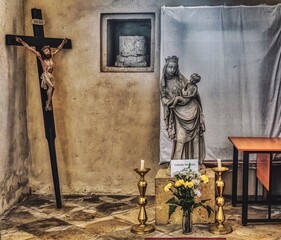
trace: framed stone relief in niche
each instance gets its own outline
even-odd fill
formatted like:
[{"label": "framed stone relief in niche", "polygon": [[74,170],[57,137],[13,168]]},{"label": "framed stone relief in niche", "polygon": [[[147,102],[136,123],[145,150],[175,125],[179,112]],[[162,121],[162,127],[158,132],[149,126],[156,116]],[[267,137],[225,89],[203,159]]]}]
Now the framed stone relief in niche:
[{"label": "framed stone relief in niche", "polygon": [[101,58],[101,70],[104,72],[150,72],[154,71],[154,59],[155,31],[154,27],[155,25],[155,13],[125,13],[117,14],[113,14],[101,14],[101,47],[102,51]]}]

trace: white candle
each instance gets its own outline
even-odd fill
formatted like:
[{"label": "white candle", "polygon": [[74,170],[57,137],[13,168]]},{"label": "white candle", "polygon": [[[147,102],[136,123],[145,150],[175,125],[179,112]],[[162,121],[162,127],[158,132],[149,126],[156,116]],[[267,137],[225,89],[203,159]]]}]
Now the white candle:
[{"label": "white candle", "polygon": [[141,161],[140,170],[144,170],[144,162],[146,161],[142,160]]},{"label": "white candle", "polygon": [[222,166],[221,159],[217,159],[218,168],[220,168],[218,169],[222,168]]}]

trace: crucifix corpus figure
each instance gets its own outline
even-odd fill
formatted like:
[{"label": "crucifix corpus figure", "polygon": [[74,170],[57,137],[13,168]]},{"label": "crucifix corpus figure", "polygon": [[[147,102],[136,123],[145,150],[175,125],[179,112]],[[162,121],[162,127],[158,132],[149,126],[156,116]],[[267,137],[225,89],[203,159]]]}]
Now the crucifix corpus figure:
[{"label": "crucifix corpus figure", "polygon": [[67,42],[67,38],[64,38],[60,45],[54,50],[51,49],[50,46],[44,46],[41,50],[42,52],[37,51],[30,46],[19,37],[16,37],[16,41],[20,43],[27,49],[36,55],[37,57],[40,61],[42,68],[43,72],[41,76],[41,87],[45,90],[47,90],[47,99],[45,107],[46,112],[47,111],[52,111],[52,98],[55,87],[55,80],[52,74],[54,69],[54,65],[53,58],[63,47]]}]

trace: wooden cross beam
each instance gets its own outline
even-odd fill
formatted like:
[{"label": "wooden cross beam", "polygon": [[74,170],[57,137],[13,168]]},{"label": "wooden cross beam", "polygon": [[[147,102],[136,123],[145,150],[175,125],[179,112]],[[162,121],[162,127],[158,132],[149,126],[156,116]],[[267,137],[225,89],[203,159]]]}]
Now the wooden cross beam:
[{"label": "wooden cross beam", "polygon": [[[41,83],[41,78],[43,71],[42,64],[37,57],[37,61],[39,80],[39,85],[41,94],[41,98],[43,115],[45,130],[45,135],[48,142],[50,157],[53,180],[54,187],[56,200],[56,204],[57,208],[62,208],[59,179],[57,163],[55,144],[56,133],[55,128],[53,109],[46,111],[45,109],[45,105],[48,98],[47,91],[40,87]],[[16,37],[19,37],[30,46],[34,46],[37,52],[41,52],[41,48],[48,45],[53,48],[56,48],[62,43],[63,39],[55,38],[45,38],[44,35],[44,28],[43,30],[44,21],[42,18],[42,14],[40,9],[33,8],[31,11],[32,15],[32,21],[33,25],[34,37],[28,36],[10,35],[6,35],[6,44],[8,45],[23,46],[20,42],[16,41]],[[69,49],[72,48],[72,43],[70,39],[67,39],[67,43],[61,47]]]}]

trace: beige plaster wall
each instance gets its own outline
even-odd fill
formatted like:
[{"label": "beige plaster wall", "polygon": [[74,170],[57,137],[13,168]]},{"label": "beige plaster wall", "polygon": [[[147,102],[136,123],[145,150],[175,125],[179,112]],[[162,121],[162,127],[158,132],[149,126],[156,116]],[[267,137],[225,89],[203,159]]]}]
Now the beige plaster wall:
[{"label": "beige plaster wall", "polygon": [[[191,1],[111,0],[85,0],[81,1],[71,0],[27,0],[25,7],[26,35],[33,35],[32,28],[30,23],[31,15],[30,10],[34,7],[42,9],[43,17],[46,21],[45,30],[45,37],[67,37],[73,40],[73,50],[63,50],[56,57],[56,68],[54,74],[56,81],[56,88],[53,101],[57,136],[56,142],[58,163],[62,193],[66,194],[101,193],[126,194],[138,194],[137,186],[138,175],[132,170],[140,165],[140,159],[146,159],[146,166],[153,169],[147,174],[148,188],[148,194],[154,194],[154,178],[158,169],[159,147],[159,96],[158,85],[160,73],[159,66],[160,6],[165,5],[207,5],[210,1],[196,0]],[[100,13],[117,13],[119,12],[154,12],[156,17],[155,28],[156,43],[154,57],[155,71],[143,73],[123,73],[101,72],[100,59],[101,50],[100,33]],[[34,192],[46,194],[53,193],[53,188],[48,149],[44,134],[39,91],[36,61],[34,55],[27,53],[28,118],[30,149],[32,161],[31,174],[31,187]],[[232,1],[211,1],[215,5],[234,2]],[[260,4],[260,1],[243,1],[249,4]],[[237,5],[244,2],[234,1]],[[275,3],[278,1],[268,1],[268,3]]]},{"label": "beige plaster wall", "polygon": [[[156,7],[140,9],[138,1],[122,1],[123,5],[118,1],[27,1],[25,7],[26,21],[26,35],[33,35],[32,28],[30,22],[31,8],[35,7],[42,9],[43,17],[46,21],[45,30],[45,36],[52,37],[67,37],[73,40],[73,50],[63,50],[57,55],[55,60],[56,68],[54,74],[56,81],[56,88],[53,102],[57,135],[56,142],[57,155],[62,194],[95,193],[134,194],[138,193],[137,187],[138,175],[132,170],[140,165],[140,159],[146,159],[146,166],[153,169],[147,176],[149,184],[148,190],[150,194],[154,193],[154,178],[158,169],[159,129],[159,117],[158,68],[155,72],[143,73],[108,73],[100,72],[100,14],[104,12],[149,11],[156,11]],[[32,161],[31,176],[31,189],[37,193],[53,193],[53,187],[48,149],[44,134],[36,62],[34,55],[28,51],[27,56],[28,106],[28,121]],[[159,63],[156,58],[156,67]],[[159,55],[157,50],[155,56]],[[123,8],[128,5],[128,9]]]},{"label": "beige plaster wall", "polygon": [[0,184],[0,214],[9,208],[22,197],[29,192],[28,183],[29,159],[29,152],[27,132],[26,107],[26,94],[25,71],[25,57],[24,53],[15,47],[5,45],[5,34],[24,34],[24,15],[23,1],[13,0],[0,0],[0,34],[1,38],[0,45],[0,87],[1,91],[0,98],[0,111],[1,115],[0,122]]}]

